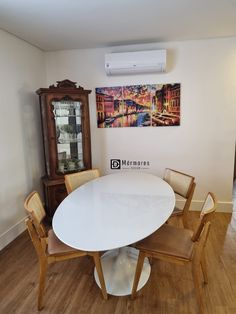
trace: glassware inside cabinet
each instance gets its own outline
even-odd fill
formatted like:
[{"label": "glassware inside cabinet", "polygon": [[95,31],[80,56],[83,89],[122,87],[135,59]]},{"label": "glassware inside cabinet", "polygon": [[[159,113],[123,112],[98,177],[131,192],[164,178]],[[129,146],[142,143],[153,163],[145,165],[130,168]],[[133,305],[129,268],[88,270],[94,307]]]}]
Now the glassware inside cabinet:
[{"label": "glassware inside cabinet", "polygon": [[81,102],[77,101],[64,100],[62,101],[54,101],[52,102],[55,121],[57,142],[58,164],[58,172],[65,173],[78,170],[82,170],[84,168],[83,153],[82,133],[81,120]]}]

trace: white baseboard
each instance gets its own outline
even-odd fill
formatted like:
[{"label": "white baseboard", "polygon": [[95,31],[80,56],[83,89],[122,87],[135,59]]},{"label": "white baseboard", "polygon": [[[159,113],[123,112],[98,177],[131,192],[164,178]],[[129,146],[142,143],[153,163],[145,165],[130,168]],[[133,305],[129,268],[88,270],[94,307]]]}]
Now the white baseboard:
[{"label": "white baseboard", "polygon": [[[231,202],[226,202],[218,201],[217,205],[216,212],[221,212],[232,213],[233,209],[233,203]],[[190,207],[190,210],[195,211],[200,211],[202,207],[203,203],[203,201],[197,200],[193,200]],[[177,203],[180,207],[184,204],[182,200],[177,200]]]},{"label": "white baseboard", "polygon": [[0,235],[0,251],[16,238],[26,229],[25,221],[26,217],[22,219],[17,223],[7,230],[7,231]]}]

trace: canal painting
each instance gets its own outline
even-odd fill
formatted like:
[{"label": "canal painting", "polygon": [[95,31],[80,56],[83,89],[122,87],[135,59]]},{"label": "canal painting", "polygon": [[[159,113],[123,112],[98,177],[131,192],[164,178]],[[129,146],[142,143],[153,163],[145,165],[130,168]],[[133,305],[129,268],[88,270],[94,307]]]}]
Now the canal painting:
[{"label": "canal painting", "polygon": [[124,127],[172,126],[176,126],[180,125],[180,83],[175,83],[173,84],[156,84],[136,85],[126,86],[106,87],[96,88],[97,121],[98,127],[101,128]]}]

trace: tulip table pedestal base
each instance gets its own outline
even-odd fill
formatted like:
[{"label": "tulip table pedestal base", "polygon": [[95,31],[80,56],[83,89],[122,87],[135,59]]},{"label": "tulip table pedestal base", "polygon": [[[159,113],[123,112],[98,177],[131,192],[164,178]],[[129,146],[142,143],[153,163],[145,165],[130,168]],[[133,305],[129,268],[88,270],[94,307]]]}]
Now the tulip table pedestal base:
[{"label": "tulip table pedestal base", "polygon": [[[132,290],[133,283],[137,262],[139,252],[137,249],[130,247],[121,248],[109,251],[102,255],[101,260],[106,287],[108,293],[115,296],[121,296],[130,295]],[[145,285],[149,278],[151,269],[149,262],[147,258],[145,258],[144,264],[137,291],[139,290]],[[100,288],[100,283],[95,268],[94,272],[95,280]]]}]

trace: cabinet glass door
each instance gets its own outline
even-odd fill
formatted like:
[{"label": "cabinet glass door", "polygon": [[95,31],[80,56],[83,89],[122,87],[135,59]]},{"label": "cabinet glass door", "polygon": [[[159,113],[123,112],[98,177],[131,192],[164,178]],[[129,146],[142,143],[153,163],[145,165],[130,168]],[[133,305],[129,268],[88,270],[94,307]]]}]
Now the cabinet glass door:
[{"label": "cabinet glass door", "polygon": [[84,169],[83,150],[82,136],[81,117],[81,102],[77,101],[70,101],[65,100],[61,101],[54,101],[52,102],[55,121],[57,142],[58,164],[58,173],[64,173],[76,171]]}]

